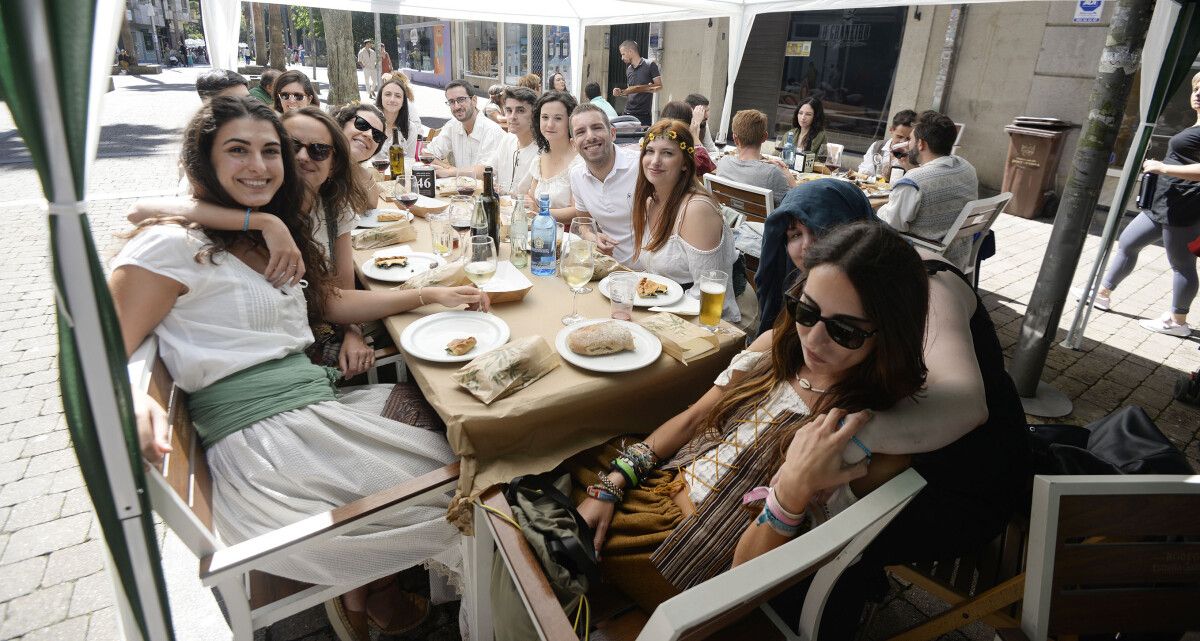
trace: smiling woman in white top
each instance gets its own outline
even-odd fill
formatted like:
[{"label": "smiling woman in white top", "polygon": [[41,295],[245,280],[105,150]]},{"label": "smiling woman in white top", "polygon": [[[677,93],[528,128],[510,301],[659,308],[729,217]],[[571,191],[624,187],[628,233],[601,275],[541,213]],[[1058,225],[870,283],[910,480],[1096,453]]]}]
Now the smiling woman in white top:
[{"label": "smiling woman in white top", "polygon": [[719,269],[727,275],[722,319],[735,323],[741,320],[741,312],[736,301],[731,275],[737,252],[731,230],[725,224],[717,204],[696,179],[694,140],[686,124],[676,120],[664,119],[652,126],[643,137],[640,174],[637,181],[632,218],[635,261],[639,260],[646,271],[660,274],[692,289],[688,294],[699,299],[699,279],[706,272]]},{"label": "smiling woman in white top", "polygon": [[421,132],[422,125],[417,111],[412,103],[414,95],[407,78],[403,73],[396,72],[382,85],[374,103],[384,114],[383,122],[386,138],[375,158],[387,158],[394,131],[399,129],[399,141],[405,157],[411,159],[415,153],[417,137]]},{"label": "smiling woman in white top", "polygon": [[569,116],[578,104],[573,96],[563,92],[551,91],[543,94],[536,103],[533,114],[534,136],[540,153],[530,169],[530,185],[527,195],[526,208],[534,212],[539,210],[538,195],[549,194],[551,214],[560,222],[568,224],[575,213],[569,175],[571,167],[581,162],[571,141]]}]

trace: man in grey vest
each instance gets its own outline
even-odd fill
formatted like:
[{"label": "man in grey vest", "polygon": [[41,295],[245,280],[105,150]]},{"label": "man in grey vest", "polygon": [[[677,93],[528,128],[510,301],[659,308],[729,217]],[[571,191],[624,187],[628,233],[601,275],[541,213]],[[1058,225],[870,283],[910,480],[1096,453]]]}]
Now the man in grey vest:
[{"label": "man in grey vest", "polygon": [[[941,240],[968,202],[978,198],[978,181],[975,168],[961,157],[950,155],[957,133],[955,123],[946,116],[932,110],[922,113],[912,130],[911,142],[893,147],[892,154],[907,171],[894,185],[888,202],[876,214],[895,230],[932,240]],[[960,239],[947,248],[944,256],[961,269],[968,257],[971,239]]]}]

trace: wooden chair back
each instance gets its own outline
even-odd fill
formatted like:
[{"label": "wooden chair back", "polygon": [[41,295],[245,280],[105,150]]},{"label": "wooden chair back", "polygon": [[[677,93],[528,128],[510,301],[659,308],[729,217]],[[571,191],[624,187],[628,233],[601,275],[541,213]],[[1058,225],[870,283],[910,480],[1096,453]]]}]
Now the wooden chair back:
[{"label": "wooden chair back", "polygon": [[[736,211],[742,215],[741,220],[737,221],[737,225],[747,222],[765,223],[766,218],[771,214],[774,208],[773,194],[771,190],[727,179],[709,172],[703,176],[703,184],[713,195],[718,203]],[[755,281],[755,276],[759,263],[759,255],[744,254],[745,270],[747,280],[752,286]]]},{"label": "wooden chair back", "polygon": [[[736,623],[739,636],[746,631],[743,623],[761,607],[777,628],[752,638],[770,638],[770,632],[781,633],[784,638],[795,639],[797,633],[788,629],[766,602],[777,594],[815,573],[801,612],[799,639],[815,639],[825,601],[841,573],[926,484],[914,469],[900,474],[818,528],[813,529],[785,545],[723,573],[662,603],[643,625],[619,625],[602,628],[604,639],[631,639],[657,641],[706,638]],[[572,639],[576,637],[524,537],[495,513],[511,514],[499,493],[485,495],[484,503],[496,511],[475,510],[477,544],[490,548],[493,540],[522,596],[541,639]],[[484,600],[488,592],[480,588],[477,598]],[[486,639],[491,631],[478,629]]]},{"label": "wooden chair back", "polygon": [[1036,476],[1034,483],[1030,536],[1021,629],[1029,639],[1044,640],[1049,635],[1081,635],[1119,632],[1129,634],[1182,631],[1200,629],[1200,502],[1200,476],[1163,475],[1107,476]]}]

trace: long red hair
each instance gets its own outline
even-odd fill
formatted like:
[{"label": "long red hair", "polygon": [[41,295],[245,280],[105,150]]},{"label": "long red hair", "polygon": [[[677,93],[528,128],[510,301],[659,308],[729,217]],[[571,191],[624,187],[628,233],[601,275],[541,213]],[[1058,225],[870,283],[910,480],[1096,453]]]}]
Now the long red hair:
[{"label": "long red hair", "polygon": [[[664,119],[654,124],[646,133],[639,159],[639,170],[634,197],[632,220],[634,239],[634,261],[640,256],[641,251],[656,251],[662,248],[670,236],[683,207],[685,198],[690,194],[710,195],[697,180],[694,156],[695,142],[686,124],[678,120]],[[652,135],[655,140],[667,140],[680,144],[683,158],[682,175],[666,198],[661,215],[649,231],[649,240],[645,242],[649,225],[650,201],[660,202],[663,195],[657,194],[655,188],[647,179],[641,165],[641,158],[645,156],[647,146]]]}]

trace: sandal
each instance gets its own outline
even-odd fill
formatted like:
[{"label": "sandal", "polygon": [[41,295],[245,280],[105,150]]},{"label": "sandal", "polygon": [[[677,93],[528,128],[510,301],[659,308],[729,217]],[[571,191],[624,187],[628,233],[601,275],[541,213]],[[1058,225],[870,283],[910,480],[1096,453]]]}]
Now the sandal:
[{"label": "sandal", "polygon": [[349,610],[345,606],[340,596],[325,602],[325,608],[328,619],[339,641],[370,641],[367,612]]},{"label": "sandal", "polygon": [[368,595],[368,603],[385,595],[391,612],[390,620],[380,621],[370,615],[370,608],[368,607],[367,617],[382,633],[390,635],[401,635],[416,628],[426,621],[430,612],[429,600],[420,595],[400,589],[398,582],[392,580],[387,586]]}]

